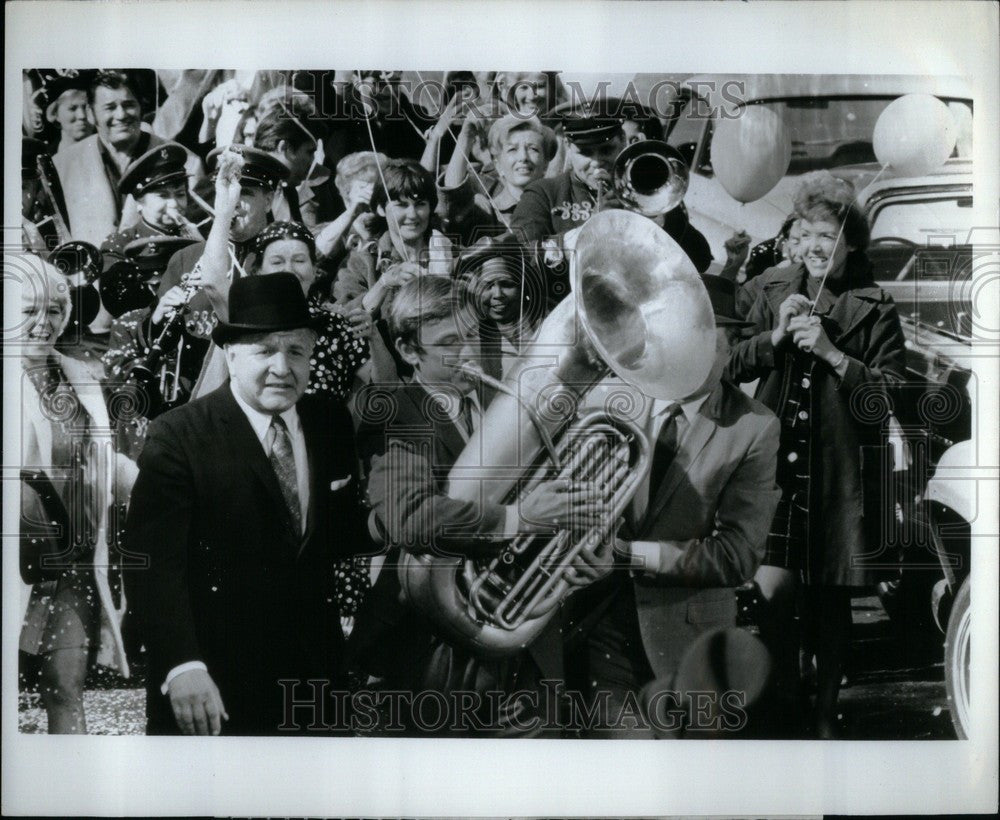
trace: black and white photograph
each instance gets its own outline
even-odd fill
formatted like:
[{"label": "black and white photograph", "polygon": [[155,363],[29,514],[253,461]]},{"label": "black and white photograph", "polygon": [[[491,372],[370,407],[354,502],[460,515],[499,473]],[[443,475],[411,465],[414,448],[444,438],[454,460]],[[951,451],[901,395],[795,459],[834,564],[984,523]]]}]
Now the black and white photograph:
[{"label": "black and white photograph", "polygon": [[[997,381],[1000,352],[996,4],[946,4],[898,3],[608,3],[477,4],[39,3],[8,4],[4,266],[4,809],[74,813],[552,814],[727,814],[984,810],[997,801]],[[894,40],[894,25],[926,39],[920,59]],[[173,795],[167,780],[187,773],[193,788]],[[46,782],[79,764],[52,795]],[[132,776],[149,791],[125,799]],[[867,20],[882,45],[857,30]]]}]

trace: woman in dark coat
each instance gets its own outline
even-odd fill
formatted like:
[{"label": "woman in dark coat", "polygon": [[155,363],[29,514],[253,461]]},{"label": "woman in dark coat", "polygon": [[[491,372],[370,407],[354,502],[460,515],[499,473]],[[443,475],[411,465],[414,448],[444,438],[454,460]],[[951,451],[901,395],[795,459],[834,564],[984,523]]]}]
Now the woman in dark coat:
[{"label": "woman in dark coat", "polygon": [[754,325],[753,335],[734,348],[729,374],[737,383],[760,379],[755,396],[773,410],[783,423],[777,480],[784,493],[773,523],[765,560],[757,578],[765,600],[760,630],[775,654],[779,685],[793,681],[798,646],[793,629],[795,584],[804,584],[806,642],[817,652],[817,693],[814,715],[816,733],[821,737],[836,736],[836,705],[850,640],[852,589],[873,585],[877,557],[892,522],[892,504],[882,494],[892,475],[887,436],[893,395],[904,374],[904,339],[893,299],[874,283],[866,252],[869,236],[866,218],[857,210],[851,185],[824,172],[805,179],[795,199],[795,215],[801,227],[801,263],[762,273],[760,291],[747,317]]}]

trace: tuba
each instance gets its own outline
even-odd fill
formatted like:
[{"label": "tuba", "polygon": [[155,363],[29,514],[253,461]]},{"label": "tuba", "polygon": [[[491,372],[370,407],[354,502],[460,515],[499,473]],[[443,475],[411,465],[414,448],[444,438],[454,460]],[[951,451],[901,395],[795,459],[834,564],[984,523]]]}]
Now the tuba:
[{"label": "tuba", "polygon": [[678,399],[693,393],[705,381],[714,360],[714,319],[708,296],[690,260],[679,246],[649,219],[620,209],[596,213],[579,231],[570,264],[571,292],[545,319],[533,344],[504,382],[495,382],[467,364],[465,372],[499,389],[483,420],[449,473],[448,496],[482,503],[515,504],[542,481],[564,478],[598,488],[603,498],[603,524],[584,531],[521,535],[504,544],[496,557],[482,559],[402,552],[399,574],[403,596],[433,622],[441,634],[488,657],[500,657],[520,651],[539,635],[571,589],[564,572],[583,549],[595,551],[607,542],[649,466],[651,445],[641,427],[606,401],[604,407],[580,409],[591,389],[611,372],[649,398]]}]

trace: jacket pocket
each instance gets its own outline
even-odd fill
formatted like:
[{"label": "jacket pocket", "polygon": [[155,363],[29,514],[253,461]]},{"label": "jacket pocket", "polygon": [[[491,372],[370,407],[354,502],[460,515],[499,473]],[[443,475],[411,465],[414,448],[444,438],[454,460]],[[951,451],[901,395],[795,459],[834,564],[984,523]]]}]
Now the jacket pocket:
[{"label": "jacket pocket", "polygon": [[735,623],[737,608],[735,593],[726,599],[709,601],[690,601],[687,606],[686,621],[692,624],[728,624]]}]

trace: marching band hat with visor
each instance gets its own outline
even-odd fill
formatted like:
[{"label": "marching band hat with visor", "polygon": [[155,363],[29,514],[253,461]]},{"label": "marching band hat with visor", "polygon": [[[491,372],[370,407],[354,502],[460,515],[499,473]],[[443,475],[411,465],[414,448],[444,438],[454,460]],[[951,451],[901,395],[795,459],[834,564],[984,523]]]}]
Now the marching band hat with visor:
[{"label": "marching band hat with visor", "polygon": [[119,190],[122,195],[132,195],[138,198],[148,191],[169,181],[186,179],[185,163],[188,157],[186,149],[173,141],[157,146],[133,161],[126,169],[119,183]]},{"label": "marching band hat with visor", "polygon": [[209,171],[214,175],[217,170],[218,158],[227,148],[242,155],[244,159],[244,165],[241,174],[241,185],[255,185],[272,190],[289,175],[289,169],[280,161],[267,152],[248,146],[235,144],[214,149],[208,154],[207,160]]},{"label": "marching band hat with visor", "polygon": [[562,124],[564,134],[568,141],[581,148],[594,147],[607,142],[622,134],[622,118],[611,114],[601,106],[593,106],[569,103],[565,103],[556,107],[552,113],[558,122]]},{"label": "marching band hat with visor", "polygon": [[174,253],[198,241],[197,239],[179,236],[149,236],[136,239],[128,243],[124,249],[125,257],[134,263],[142,271],[163,272]]}]

